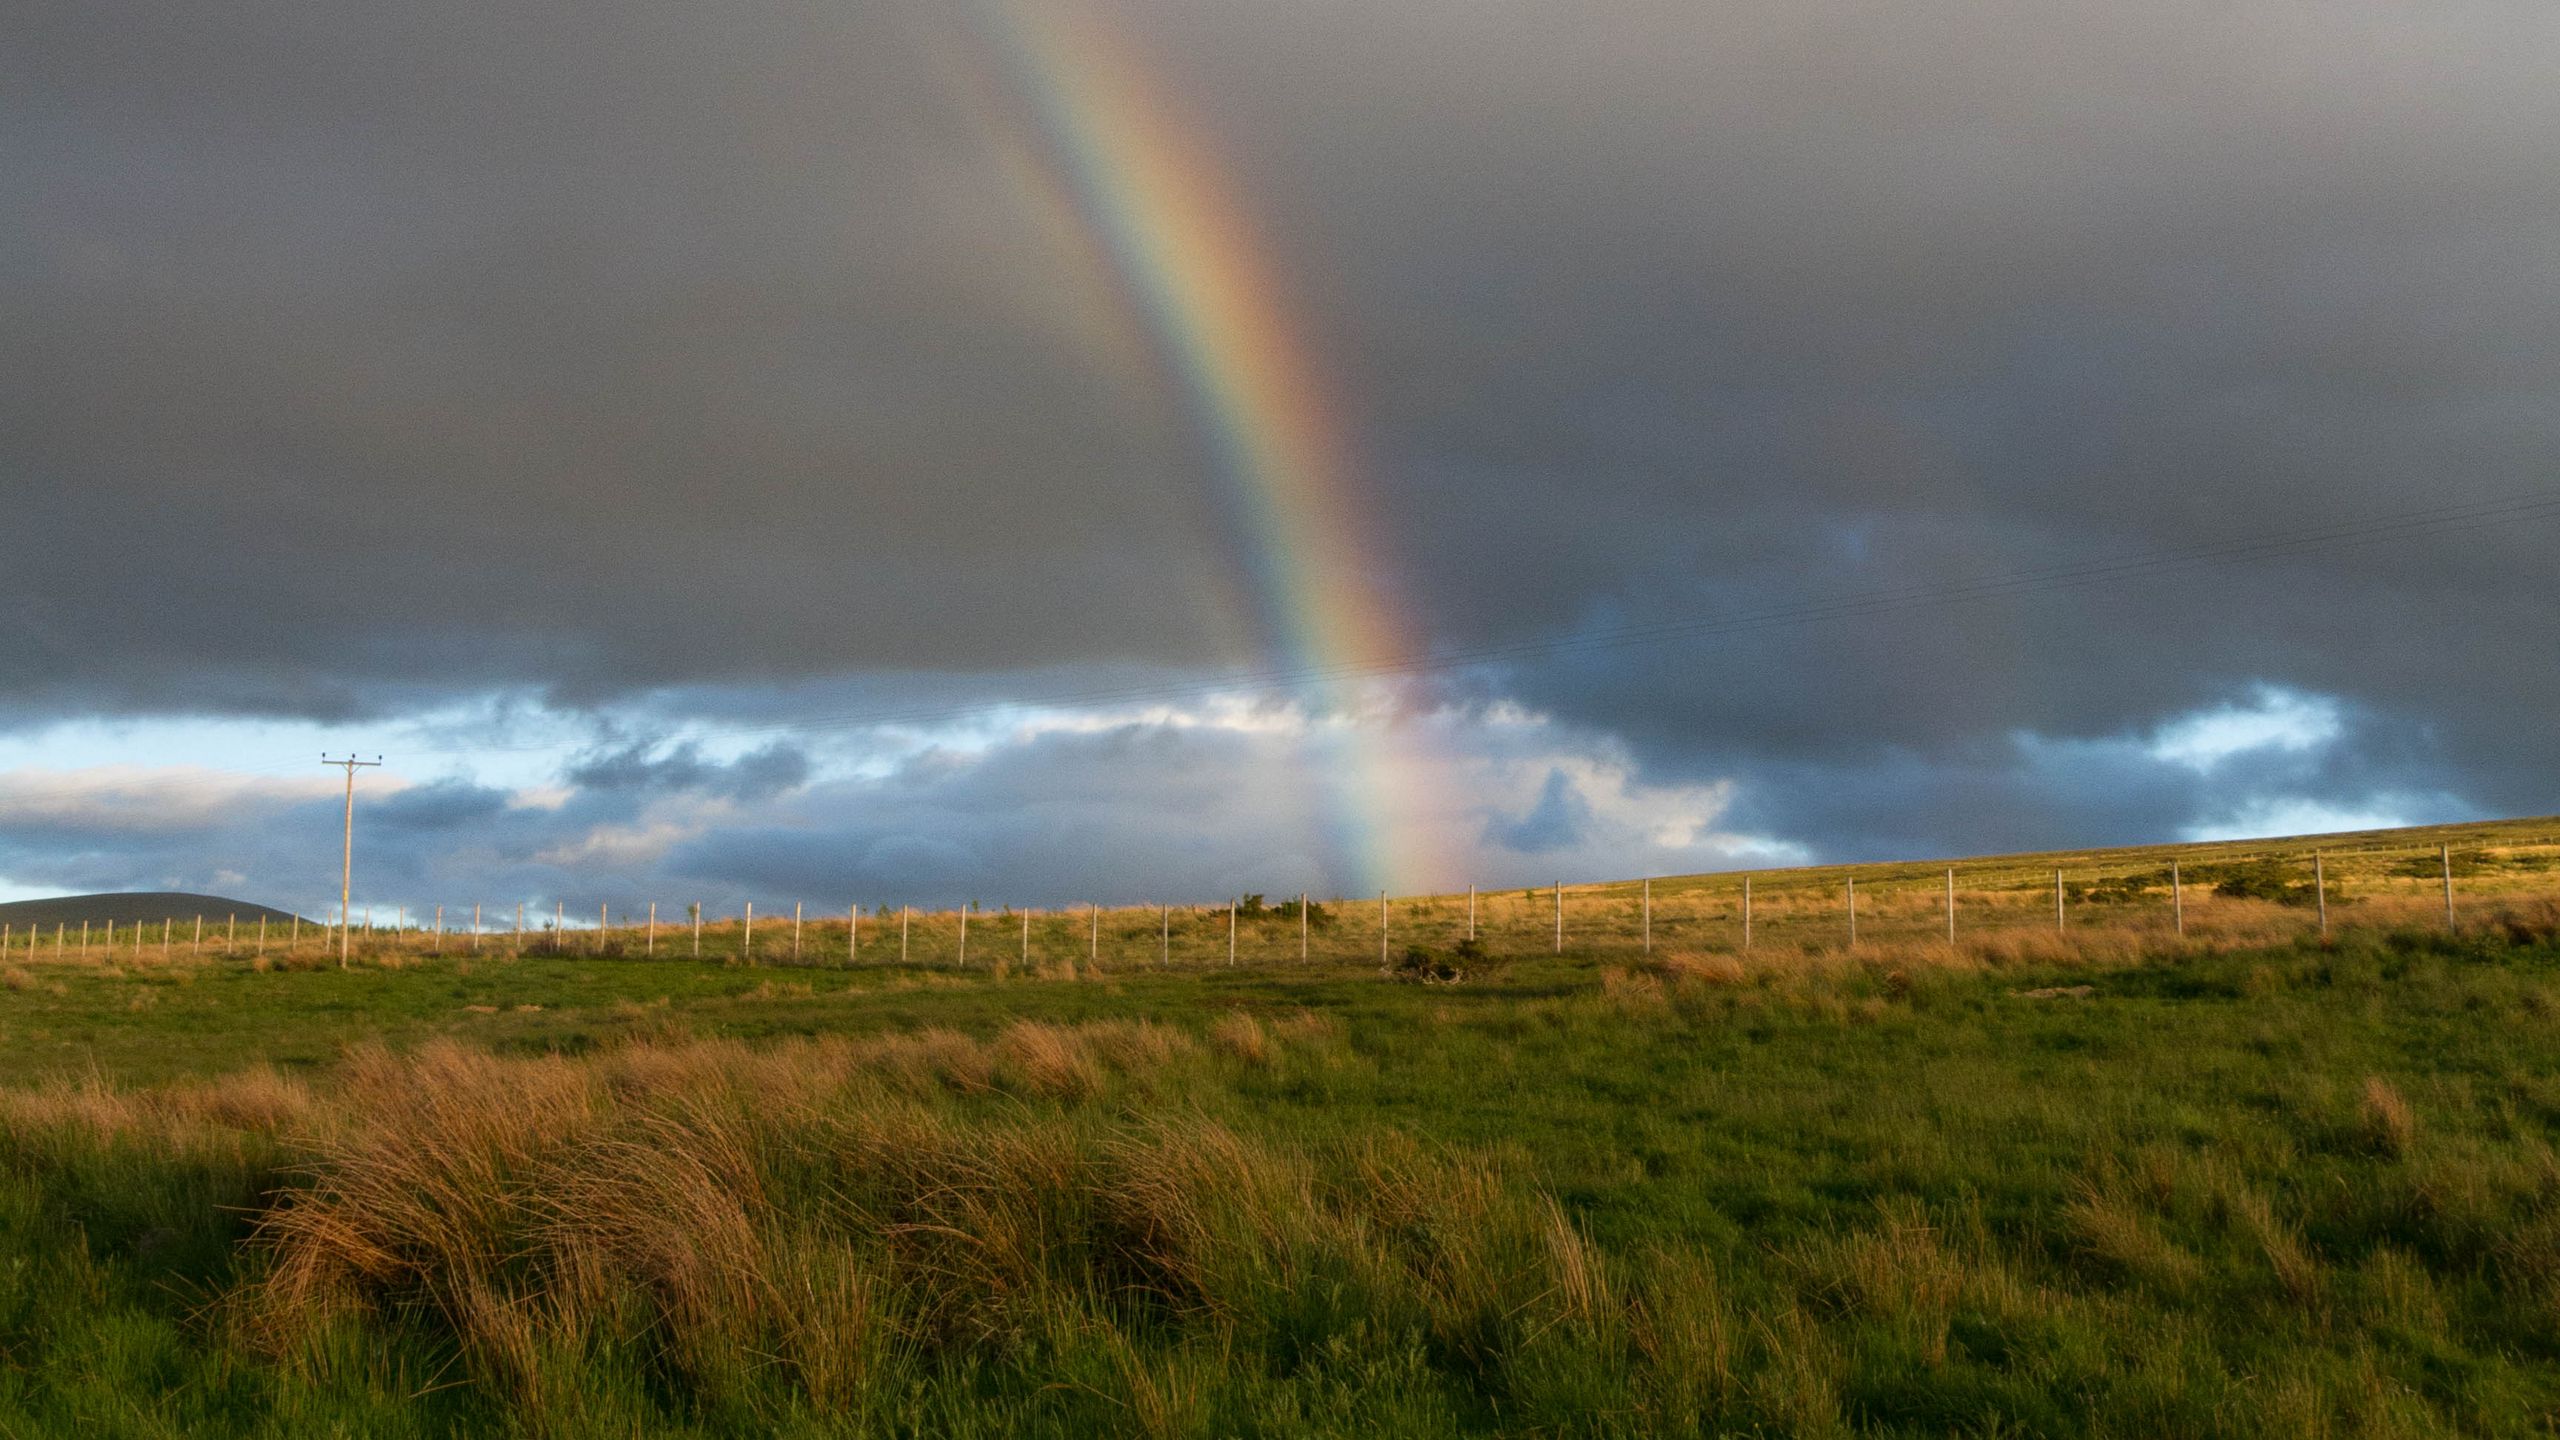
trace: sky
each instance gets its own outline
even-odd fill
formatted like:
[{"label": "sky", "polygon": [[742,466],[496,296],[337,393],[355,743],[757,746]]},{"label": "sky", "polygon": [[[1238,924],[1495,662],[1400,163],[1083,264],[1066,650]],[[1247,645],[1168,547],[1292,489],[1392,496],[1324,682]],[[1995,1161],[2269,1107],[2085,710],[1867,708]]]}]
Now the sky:
[{"label": "sky", "polygon": [[2560,544],[2560,9],[2517,3],[1696,0],[737,0],[734,4],[44,0],[0,37],[0,898],[132,888],[207,890],[318,913],[335,901],[342,777],[321,754],[382,755],[359,779],[359,905],[1104,904],[1515,886],[1764,865],[2322,830],[2558,812]]}]

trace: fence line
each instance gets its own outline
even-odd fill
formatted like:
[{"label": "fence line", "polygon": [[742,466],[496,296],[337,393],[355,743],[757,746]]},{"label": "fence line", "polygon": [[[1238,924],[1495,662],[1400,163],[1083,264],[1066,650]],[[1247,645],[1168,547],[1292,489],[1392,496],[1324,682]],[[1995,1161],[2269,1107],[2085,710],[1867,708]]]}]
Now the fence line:
[{"label": "fence line", "polygon": [[[1376,963],[1393,970],[1400,951],[1476,941],[1498,954],[1653,955],[1670,951],[1873,951],[1877,945],[2001,946],[2029,941],[2039,903],[2051,907],[2044,934],[2072,945],[2146,933],[2225,945],[2335,936],[2343,929],[2430,924],[2457,931],[2560,899],[2560,842],[2540,837],[2464,846],[2229,847],[2170,855],[2095,856],[2076,866],[2027,858],[1946,864],[1827,867],[1499,891],[1472,886],[1440,896],[1377,894]],[[981,968],[1362,962],[1363,934],[1342,900],[1318,902],[1304,893],[1275,907],[1252,895],[1223,905],[1110,909],[1089,901],[1081,928],[1071,910],[1002,907],[1017,929],[1016,953]],[[754,949],[755,904],[723,920],[698,903],[687,906],[690,960],[745,964],[970,966],[976,904],[926,912],[900,903],[896,955],[864,952],[861,906],[846,907],[841,949],[830,938],[833,919],[811,919],[796,901],[788,956]],[[660,903],[599,904],[593,933],[568,925],[564,897],[543,933],[528,929],[529,902],[517,903],[510,951],[516,955],[655,961]],[[176,917],[156,920],[54,922],[55,956],[175,963]],[[190,917],[190,958],[265,956],[279,939],[291,955],[305,945],[298,915],[276,935],[263,914],[250,934],[234,915]],[[399,905],[392,922],[365,932],[372,952],[444,954],[453,935],[446,904]],[[41,923],[0,922],[0,958],[42,960]],[[479,955],[490,932],[484,902],[471,903],[469,952]],[[313,926],[315,940],[332,940],[335,926]],[[360,927],[372,911],[353,907]]]}]

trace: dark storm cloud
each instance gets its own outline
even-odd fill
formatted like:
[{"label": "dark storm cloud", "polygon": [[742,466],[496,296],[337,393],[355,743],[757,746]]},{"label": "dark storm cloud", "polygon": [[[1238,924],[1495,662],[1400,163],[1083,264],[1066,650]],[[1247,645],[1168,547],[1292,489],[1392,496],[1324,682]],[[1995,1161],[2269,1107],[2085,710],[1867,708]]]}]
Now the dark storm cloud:
[{"label": "dark storm cloud", "polygon": [[368,820],[399,831],[430,833],[450,832],[487,823],[507,809],[509,796],[502,790],[462,781],[444,781],[403,790],[367,807]]},{"label": "dark storm cloud", "polygon": [[581,788],[603,791],[697,791],[742,800],[760,800],[801,786],[810,774],[810,762],[804,750],[786,742],[776,742],[729,762],[706,760],[698,744],[682,743],[659,755],[650,745],[627,746],[582,758],[569,765],[564,778]]},{"label": "dark storm cloud", "polygon": [[[1198,475],[1204,463],[1108,289],[1085,283],[972,98],[975,43],[940,5],[182,6],[48,5],[1,44],[0,716],[217,711],[350,718],[498,685],[752,714],[825,691],[1062,689],[1242,657],[1226,602],[1235,568]],[[1934,2],[1194,5],[1102,5],[1232,164],[1351,427],[1396,597],[1436,644],[1507,644],[2147,554],[2549,486],[2560,459],[2560,86],[2560,15],[2542,3],[2328,7]],[[2560,700],[2560,603],[2549,520],[2206,564],[2168,576],[1632,648],[1576,649],[1453,680],[1453,694],[1518,699],[1626,743],[1656,779],[1737,778],[1755,826],[1824,847],[1986,848],[2048,821],[2071,836],[2159,834],[2222,804],[2204,783],[2104,747],[2267,682],[2344,699],[2360,718],[2316,782],[2500,812],[2554,808],[2540,721]],[[699,756],[642,750],[593,758],[575,783],[598,806],[711,783],[771,799],[806,772],[701,780]],[[885,866],[958,872],[1006,851],[1005,819],[978,811],[946,833],[869,834]],[[708,875],[795,864],[787,827],[691,852]]]}]

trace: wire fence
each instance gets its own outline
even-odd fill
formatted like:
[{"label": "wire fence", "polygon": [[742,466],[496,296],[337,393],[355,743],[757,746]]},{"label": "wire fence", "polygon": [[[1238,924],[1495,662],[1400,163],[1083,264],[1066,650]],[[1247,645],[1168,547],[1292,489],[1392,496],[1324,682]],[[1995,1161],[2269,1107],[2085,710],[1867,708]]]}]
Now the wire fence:
[{"label": "wire fence", "polygon": [[[710,914],[698,906],[646,902],[577,916],[559,902],[359,910],[345,949],[372,963],[428,956],[571,957],[751,965],[1053,971],[1289,965],[1394,967],[1409,952],[1608,957],[1705,952],[1780,957],[1841,953],[1884,959],[1905,951],[1972,952],[1994,957],[2176,943],[2231,949],[2358,929],[2488,926],[2560,902],[2560,834],[2516,833],[2510,826],[2477,843],[2208,846],[1930,864],[1859,865],[1363,899],[1247,896],[1213,905],[923,909],[895,904]],[[245,957],[308,962],[340,953],[335,925],[196,914],[147,923],[0,925],[0,962],[67,960],[144,964]]]}]

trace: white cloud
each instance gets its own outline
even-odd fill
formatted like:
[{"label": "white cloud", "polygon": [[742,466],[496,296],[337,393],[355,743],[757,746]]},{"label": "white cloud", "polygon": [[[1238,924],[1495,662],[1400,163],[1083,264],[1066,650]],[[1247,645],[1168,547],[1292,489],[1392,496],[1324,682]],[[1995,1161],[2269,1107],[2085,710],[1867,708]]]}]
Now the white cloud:
[{"label": "white cloud", "polygon": [[2308,835],[2393,828],[2415,823],[2405,810],[2390,808],[2389,800],[2374,796],[2359,804],[2334,804],[2298,797],[2277,797],[2249,802],[2231,813],[2185,829],[2179,837],[2192,842]]},{"label": "white cloud", "polygon": [[[119,764],[68,770],[24,770],[0,773],[0,825],[70,827],[127,832],[166,832],[199,829],[232,823],[254,808],[295,803],[336,792],[342,783],[323,776],[295,777],[249,775],[193,766],[150,766]],[[401,789],[398,780],[382,781],[376,788]]]},{"label": "white cloud", "polygon": [[2341,707],[2336,699],[2261,683],[2247,702],[2195,712],[2167,722],[2154,731],[2146,748],[2153,758],[2208,773],[2225,760],[2251,751],[2269,749],[2299,753],[2327,746],[2344,732]]}]

